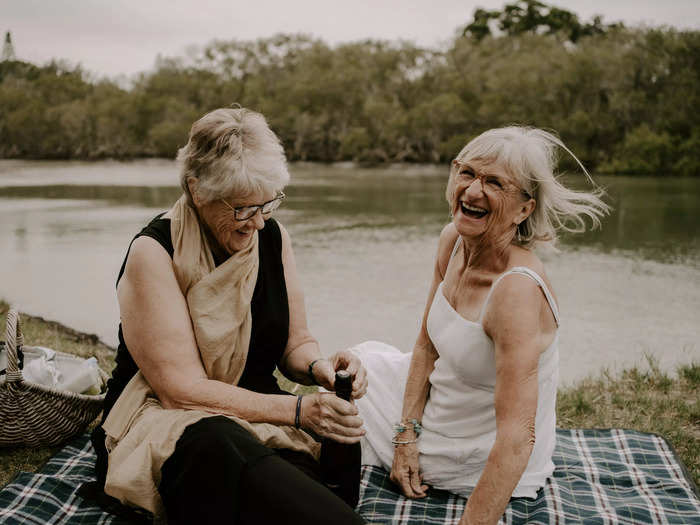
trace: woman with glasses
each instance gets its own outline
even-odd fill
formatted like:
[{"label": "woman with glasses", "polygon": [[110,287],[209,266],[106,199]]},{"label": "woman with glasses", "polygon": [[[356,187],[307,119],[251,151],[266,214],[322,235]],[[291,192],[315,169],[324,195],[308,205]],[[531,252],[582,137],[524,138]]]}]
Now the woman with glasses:
[{"label": "woman with glasses", "polygon": [[412,353],[408,355],[381,343],[369,342],[354,347],[367,369],[371,388],[357,404],[368,434],[362,439],[363,463],[379,465],[391,471],[391,478],[408,498],[424,498],[429,485],[469,498],[460,524],[498,522],[512,496],[533,498],[553,471],[552,455],[555,438],[555,405],[558,376],[558,306],[543,265],[532,250],[536,243],[552,244],[560,230],[584,231],[586,216],[596,225],[607,208],[597,193],[576,192],[566,188],[554,174],[556,148],[562,148],[578,161],[556,136],[535,128],[511,127],[486,131],[467,144],[452,163],[446,193],[452,220],[442,231],[422,326]]},{"label": "woman with glasses", "polygon": [[214,110],[193,124],[187,145],[179,151],[183,194],[170,210],[154,218],[132,241],[116,282],[121,321],[115,370],[109,383],[102,423],[92,437],[98,454],[97,473],[106,494],[125,504],[145,509],[174,523],[363,523],[350,507],[319,482],[319,445],[311,435],[356,444],[364,433],[356,407],[328,392],[299,396],[281,391],[273,374],[276,367],[287,377],[302,384],[318,384],[332,391],[336,369],[346,369],[354,376],[353,397],[361,398],[367,387],[365,372],[356,355],[344,350],[325,360],[307,327],[303,298],[289,235],[270,214],[281,204],[289,177],[282,147],[262,115],[242,108]]}]

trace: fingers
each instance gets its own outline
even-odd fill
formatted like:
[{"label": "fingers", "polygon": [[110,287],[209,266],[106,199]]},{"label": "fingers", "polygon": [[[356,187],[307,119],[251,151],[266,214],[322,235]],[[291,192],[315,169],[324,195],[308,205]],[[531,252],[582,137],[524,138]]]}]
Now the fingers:
[{"label": "fingers", "polygon": [[394,457],[390,479],[399,486],[403,494],[407,497],[417,499],[425,497],[428,486],[422,483],[422,476],[420,472],[418,460],[418,450],[412,446],[401,445],[395,448]]},{"label": "fingers", "polygon": [[417,469],[415,470],[411,470],[410,475],[410,485],[413,492],[416,498],[421,498],[426,496],[425,492],[428,486],[421,484],[422,480],[420,475]]},{"label": "fingers", "polygon": [[324,358],[318,361],[314,368],[314,378],[319,385],[332,390],[334,386],[335,376],[335,372],[334,365],[328,360]]},{"label": "fingers", "polygon": [[338,398],[335,394],[319,392],[315,394],[306,396],[302,401],[302,426],[312,430],[321,436],[330,438],[343,443],[357,443],[365,433],[362,420],[358,415],[357,408],[351,403]]},{"label": "fingers", "polygon": [[366,371],[361,364],[355,376],[355,380],[353,382],[353,388],[352,395],[353,399],[358,399],[364,396],[367,390],[368,386],[368,381]]},{"label": "fingers", "polygon": [[322,403],[332,409],[336,413],[342,416],[354,416],[358,414],[358,409],[353,403],[346,401],[335,395],[335,393],[320,393],[322,396]]},{"label": "fingers", "polygon": [[425,497],[424,492],[415,492],[410,481],[410,473],[408,467],[404,467],[394,474],[393,469],[390,478],[396,485],[398,485],[401,491],[406,497],[414,499]]},{"label": "fingers", "polygon": [[348,371],[354,377],[352,395],[353,399],[359,399],[366,393],[368,384],[366,371],[360,359],[352,352],[348,350],[344,350],[338,352],[331,357],[332,365],[336,371],[343,369]]}]

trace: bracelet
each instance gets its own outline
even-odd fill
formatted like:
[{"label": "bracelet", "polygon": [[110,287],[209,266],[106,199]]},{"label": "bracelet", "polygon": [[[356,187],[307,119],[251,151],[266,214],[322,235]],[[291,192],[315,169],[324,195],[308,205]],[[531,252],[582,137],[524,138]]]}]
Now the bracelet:
[{"label": "bracelet", "polygon": [[418,438],[417,437],[411,440],[399,440],[394,437],[391,441],[392,444],[395,445],[412,444],[417,442]]},{"label": "bracelet", "polygon": [[395,434],[394,439],[400,434],[407,430],[407,425],[411,425],[416,435],[416,440],[421,435],[422,431],[422,427],[421,422],[414,418],[406,420],[406,423],[399,423],[394,425],[393,428]]},{"label": "bracelet", "polygon": [[295,428],[299,429],[301,426],[300,418],[301,412],[301,407],[303,395],[298,395],[297,398],[296,408],[295,415],[295,420],[294,424]]},{"label": "bracelet", "polygon": [[315,378],[313,372],[313,368],[316,362],[320,361],[321,360],[325,358],[318,358],[311,361],[311,362],[308,366],[308,373],[309,377],[311,380],[312,384],[317,385],[318,385],[318,383]]}]

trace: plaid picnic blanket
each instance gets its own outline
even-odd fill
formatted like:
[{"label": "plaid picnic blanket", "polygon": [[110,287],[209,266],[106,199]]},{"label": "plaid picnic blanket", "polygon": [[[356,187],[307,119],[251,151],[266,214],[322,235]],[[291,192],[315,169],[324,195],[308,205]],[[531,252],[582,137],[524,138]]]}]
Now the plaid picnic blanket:
[{"label": "plaid picnic blanket", "polygon": [[[697,489],[668,443],[660,436],[626,430],[559,430],[553,459],[556,468],[552,479],[539,491],[536,499],[517,498],[511,500],[500,523],[507,524],[655,524],[700,524],[700,501]],[[359,512],[370,522],[397,525],[418,524],[458,524],[467,500],[444,491],[431,489],[426,499],[412,500],[400,496],[385,470],[375,467],[365,467],[360,494]]]},{"label": "plaid picnic blanket", "polygon": [[[553,479],[542,489],[535,500],[515,499],[511,501],[501,523],[563,524],[568,523],[603,524],[623,524],[664,523],[700,524],[700,500],[695,487],[669,445],[659,436],[632,431],[614,430],[558,430],[554,460],[556,467]],[[85,524],[126,525],[134,522],[108,513],[79,496],[76,491],[83,482],[94,480],[93,465],[96,457],[86,434],[69,443],[37,473],[21,473],[0,492],[0,523],[9,525],[30,524],[42,525],[55,524],[72,525]],[[467,500],[432,488],[425,500],[409,500],[399,495],[384,470],[374,467],[364,466],[358,511],[370,522],[395,525],[412,524],[457,524]]]}]

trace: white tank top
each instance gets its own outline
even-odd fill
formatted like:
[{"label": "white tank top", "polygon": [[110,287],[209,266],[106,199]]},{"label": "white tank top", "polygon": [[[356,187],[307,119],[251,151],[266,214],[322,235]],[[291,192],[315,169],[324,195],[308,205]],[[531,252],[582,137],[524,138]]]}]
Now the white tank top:
[{"label": "white tank top", "polygon": [[[476,485],[495,440],[496,424],[494,393],[496,378],[494,344],[484,331],[481,323],[484,313],[494,289],[504,277],[514,274],[523,275],[536,281],[544,294],[558,326],[559,316],[557,305],[542,278],[530,268],[514,267],[498,277],[492,285],[477,322],[470,321],[462,317],[446,300],[441,282],[438,287],[428,315],[427,332],[439,356],[429,379],[431,386],[429,397],[423,416],[424,435],[419,442],[422,456],[421,465],[426,483],[436,482],[442,488],[459,493]],[[551,459],[555,443],[556,409],[556,397],[558,381],[558,334],[540,357],[538,368],[538,400],[535,424],[535,444],[525,471],[512,497],[536,497],[536,492],[552,474],[554,465]]]}]

